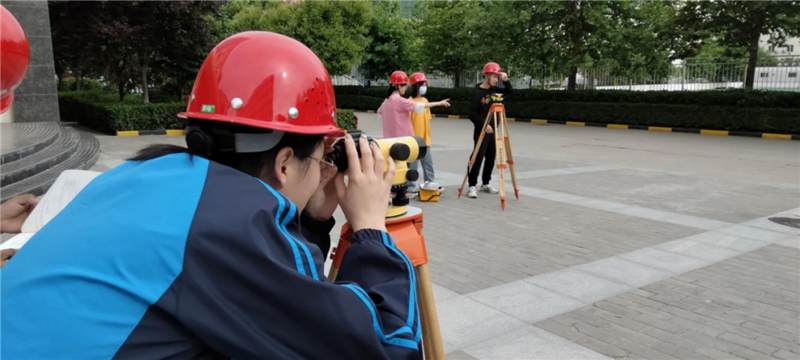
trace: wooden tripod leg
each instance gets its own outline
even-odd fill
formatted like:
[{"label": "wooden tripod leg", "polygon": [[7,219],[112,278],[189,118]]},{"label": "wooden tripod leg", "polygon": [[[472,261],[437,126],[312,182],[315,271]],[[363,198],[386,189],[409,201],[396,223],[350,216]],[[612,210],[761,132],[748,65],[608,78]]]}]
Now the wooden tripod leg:
[{"label": "wooden tripod leg", "polygon": [[502,114],[505,131],[504,129],[504,141],[507,154],[507,162],[509,167],[516,199],[519,200],[519,191],[517,181],[515,174],[515,170],[511,144],[510,139],[510,133],[508,129],[507,121],[505,117],[505,113]]},{"label": "wooden tripod leg", "polygon": [[476,144],[469,162],[466,174],[462,182],[462,184],[458,191],[458,198],[462,197],[463,189],[467,182],[469,174],[475,161],[481,145],[486,133],[486,127],[488,126],[490,117],[493,113],[488,113],[483,128]]},{"label": "wooden tripod leg", "polygon": [[494,130],[496,153],[496,161],[499,172],[499,189],[501,204],[501,208],[505,210],[505,181],[504,168],[506,167],[503,142],[504,137],[503,132],[502,123],[498,121],[497,111],[494,114]]},{"label": "wooden tripod leg", "polygon": [[441,360],[445,360],[445,356],[438,319],[438,315],[436,310],[429,270],[427,264],[422,264],[416,267],[416,271],[418,283],[418,305],[420,313],[420,319],[422,327],[423,341],[423,347],[425,359]]},{"label": "wooden tripod leg", "polygon": [[331,283],[335,282],[336,278],[338,274],[339,268],[334,265],[332,265],[328,275],[328,278]]}]

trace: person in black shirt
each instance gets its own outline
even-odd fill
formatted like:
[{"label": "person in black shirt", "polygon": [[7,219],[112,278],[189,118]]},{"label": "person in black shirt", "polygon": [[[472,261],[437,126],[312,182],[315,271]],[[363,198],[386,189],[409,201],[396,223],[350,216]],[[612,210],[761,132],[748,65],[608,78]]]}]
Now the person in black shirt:
[{"label": "person in black shirt", "polygon": [[[490,62],[485,65],[483,70],[484,76],[483,82],[475,86],[471,96],[469,117],[474,125],[473,141],[478,148],[478,141],[491,105],[488,97],[495,93],[510,94],[512,89],[507,73],[501,71],[499,64]],[[490,183],[496,155],[494,132],[491,122],[487,126],[487,134],[480,145],[479,151],[469,175],[469,188],[466,197],[477,198],[477,180],[483,163],[482,184],[479,191],[495,194],[499,192]],[[498,79],[503,80],[503,87],[497,87]]]}]

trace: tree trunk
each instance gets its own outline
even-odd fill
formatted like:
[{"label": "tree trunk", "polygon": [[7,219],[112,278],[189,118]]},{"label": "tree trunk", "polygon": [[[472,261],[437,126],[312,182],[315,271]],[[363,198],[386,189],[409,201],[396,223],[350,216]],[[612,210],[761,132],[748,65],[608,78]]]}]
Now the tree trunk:
[{"label": "tree trunk", "polygon": [[[583,15],[584,5],[581,1],[573,1],[572,4],[574,11],[578,13],[578,20],[567,25],[568,27],[568,32],[572,48],[570,53],[572,61],[581,58],[582,50],[582,43],[583,27],[585,23],[585,19]],[[569,69],[568,84],[567,91],[575,91],[577,83],[577,73],[578,69],[577,65],[572,65]]]},{"label": "tree trunk", "polygon": [[572,91],[576,90],[577,68],[577,66],[571,66],[570,69],[568,80],[568,86],[567,91]]},{"label": "tree trunk", "polygon": [[760,32],[754,32],[754,35],[751,35],[751,38],[749,48],[749,58],[746,75],[745,84],[745,90],[749,91],[753,90],[755,76],[755,72],[758,58],[758,41]]},{"label": "tree trunk", "polygon": [[458,88],[460,85],[461,71],[456,71],[454,77],[454,87],[452,88]]},{"label": "tree trunk", "polygon": [[119,101],[122,102],[124,101],[126,94],[126,88],[124,83],[125,82],[120,79],[119,83],[118,84],[118,89]]},{"label": "tree trunk", "polygon": [[[65,71],[61,66],[55,65],[55,69],[57,76],[57,88],[59,91],[63,90],[63,79]],[[57,61],[56,64],[58,63]]]},{"label": "tree trunk", "polygon": [[116,71],[116,75],[118,86],[119,102],[123,102],[127,94],[126,84],[128,79],[125,79],[126,60],[122,58],[117,65]]},{"label": "tree trunk", "polygon": [[140,54],[141,74],[142,98],[144,104],[149,104],[148,78],[147,74],[149,69],[148,70],[149,62],[149,56],[148,52],[143,50]]},{"label": "tree trunk", "polygon": [[82,78],[82,73],[79,69],[76,73],[76,91],[80,91],[81,90]]}]

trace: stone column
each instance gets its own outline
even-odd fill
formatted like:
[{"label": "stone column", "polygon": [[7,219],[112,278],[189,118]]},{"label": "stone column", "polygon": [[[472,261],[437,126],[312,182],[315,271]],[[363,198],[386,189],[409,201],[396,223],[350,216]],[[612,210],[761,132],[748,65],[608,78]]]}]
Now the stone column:
[{"label": "stone column", "polygon": [[2,1],[2,5],[17,19],[25,32],[29,42],[31,57],[29,67],[26,75],[19,87],[14,92],[14,102],[11,109],[1,117],[5,123],[8,119],[7,114],[11,113],[15,122],[30,122],[59,121],[59,114],[57,88],[48,6],[47,1],[37,0],[27,0],[25,1]]}]

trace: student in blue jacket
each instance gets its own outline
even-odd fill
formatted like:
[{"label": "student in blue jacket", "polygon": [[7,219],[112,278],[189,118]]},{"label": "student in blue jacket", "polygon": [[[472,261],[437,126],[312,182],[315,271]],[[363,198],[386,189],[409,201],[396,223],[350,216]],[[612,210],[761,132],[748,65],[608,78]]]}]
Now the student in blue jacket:
[{"label": "student in blue jacket", "polygon": [[[325,157],[325,139],[337,132],[333,87],[322,63],[306,46],[285,36],[264,32],[242,32],[223,41],[212,50],[200,70],[186,112],[179,115],[187,120],[187,148],[163,145],[146,148],[129,161],[95,178],[64,210],[34,236],[2,270],[2,341],[0,355],[3,359],[35,358],[42,359],[376,359],[381,358],[420,359],[420,328],[414,267],[385,231],[384,219],[394,170],[392,161],[384,175],[382,154],[364,139],[344,139],[349,163],[348,182]],[[355,231],[334,284],[322,274],[334,212],[339,205]]]}]

